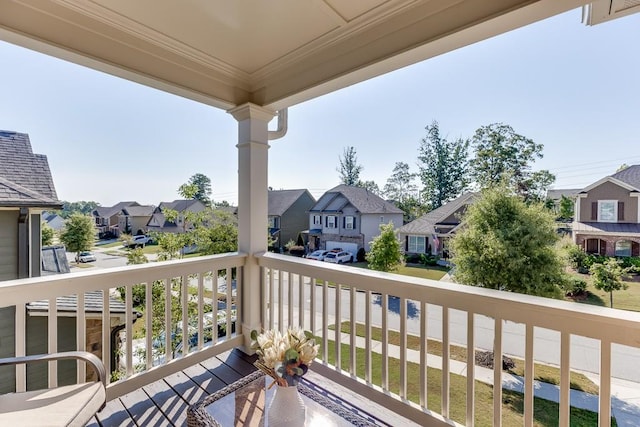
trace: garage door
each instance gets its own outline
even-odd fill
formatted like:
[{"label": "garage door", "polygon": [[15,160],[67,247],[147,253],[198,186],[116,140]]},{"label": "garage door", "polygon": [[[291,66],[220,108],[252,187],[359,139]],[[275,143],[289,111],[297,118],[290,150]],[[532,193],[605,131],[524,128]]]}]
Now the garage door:
[{"label": "garage door", "polygon": [[356,258],[358,247],[357,243],[351,243],[331,241],[326,241],[326,249],[329,250],[339,248],[352,254],[354,261]]}]

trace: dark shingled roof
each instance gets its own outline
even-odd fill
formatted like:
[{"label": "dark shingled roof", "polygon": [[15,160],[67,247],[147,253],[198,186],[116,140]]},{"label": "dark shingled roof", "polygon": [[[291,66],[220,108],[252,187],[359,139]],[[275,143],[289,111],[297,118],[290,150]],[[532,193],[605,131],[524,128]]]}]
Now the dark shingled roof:
[{"label": "dark shingled roof", "polygon": [[121,212],[124,208],[132,206],[139,206],[138,202],[132,201],[124,201],[116,204],[116,205],[109,207],[98,207],[93,211],[93,215],[104,218],[108,218],[113,216]]},{"label": "dark shingled roof", "polygon": [[122,209],[123,213],[130,216],[151,216],[156,208],[151,205],[143,205],[141,206],[129,206]]},{"label": "dark shingled roof", "polygon": [[437,224],[443,221],[463,206],[473,203],[479,194],[472,192],[467,192],[452,201],[447,203],[436,209],[431,211],[409,223],[406,224],[398,229],[398,233],[409,234],[431,234],[435,232],[434,227]]},{"label": "dark shingled roof", "polygon": [[625,169],[612,175],[611,177],[619,180],[628,184],[632,186],[636,189],[640,191],[640,165],[632,165]]},{"label": "dark shingled roof", "polygon": [[[294,189],[292,190],[270,190],[268,193],[268,216],[282,216],[305,192],[309,192],[305,189]],[[309,194],[309,195],[313,201],[313,197]]]},{"label": "dark shingled roof", "polygon": [[571,199],[575,198],[582,189],[554,189],[547,191],[547,199],[554,200],[560,200],[563,196],[567,197]]},{"label": "dark shingled roof", "polygon": [[404,212],[392,203],[385,200],[364,188],[345,185],[343,184],[327,191],[310,210],[312,212],[339,212],[349,203],[362,214],[399,213]]},{"label": "dark shingled roof", "polygon": [[0,131],[0,206],[11,207],[34,207],[61,208],[63,204],[58,200],[46,156],[33,153],[28,134],[9,131]]},{"label": "dark shingled roof", "polygon": [[[102,313],[103,307],[103,297],[101,291],[91,291],[85,293],[85,311],[89,313]],[[64,296],[56,298],[56,303],[58,311],[69,312],[77,312],[77,298],[76,294],[71,296]],[[109,299],[109,305],[110,313],[126,313],[126,306],[123,302],[110,296]],[[48,311],[49,307],[49,300],[42,300],[33,302],[27,304],[27,309],[31,311]]]}]

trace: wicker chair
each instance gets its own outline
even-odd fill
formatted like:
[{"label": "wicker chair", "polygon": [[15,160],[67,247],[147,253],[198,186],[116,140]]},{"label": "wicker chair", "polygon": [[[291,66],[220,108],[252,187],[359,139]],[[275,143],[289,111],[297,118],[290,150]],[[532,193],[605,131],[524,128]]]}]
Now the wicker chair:
[{"label": "wicker chair", "polygon": [[0,359],[0,366],[21,364],[32,362],[68,359],[76,359],[85,361],[92,365],[98,376],[98,381],[57,387],[57,388],[11,393],[0,395],[0,426],[84,426],[99,411],[106,405],[106,376],[105,369],[99,358],[88,352],[73,351],[67,352]]}]

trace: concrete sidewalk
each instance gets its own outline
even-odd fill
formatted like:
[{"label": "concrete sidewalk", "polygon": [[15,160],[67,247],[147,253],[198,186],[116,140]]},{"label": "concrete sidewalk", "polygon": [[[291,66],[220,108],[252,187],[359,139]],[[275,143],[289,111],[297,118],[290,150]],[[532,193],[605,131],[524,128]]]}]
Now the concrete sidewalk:
[{"label": "concrete sidewalk", "polygon": [[[611,404],[612,416],[616,418],[619,427],[635,427],[640,426],[640,385],[637,383],[611,378]],[[570,406],[595,412],[599,412],[599,396],[576,390],[570,390]],[[559,386],[534,380],[534,396],[551,401],[559,402],[560,391]],[[524,393],[524,377],[502,372],[502,389]],[[474,379],[493,386],[493,370],[476,365],[474,369]],[[450,360],[449,365],[451,373],[466,377],[467,371],[466,363]],[[427,354],[427,366],[442,370],[442,358],[439,356]],[[408,361],[420,364],[420,352],[415,350],[407,349],[406,357]],[[394,358],[400,359],[400,347],[395,345],[388,345],[388,356]],[[595,383],[599,384],[599,376],[592,373],[581,372]],[[377,341],[372,341],[372,351],[381,354],[381,343]],[[365,338],[356,336],[356,345],[360,348],[365,348]],[[350,344],[350,334],[342,333],[342,344]]]}]

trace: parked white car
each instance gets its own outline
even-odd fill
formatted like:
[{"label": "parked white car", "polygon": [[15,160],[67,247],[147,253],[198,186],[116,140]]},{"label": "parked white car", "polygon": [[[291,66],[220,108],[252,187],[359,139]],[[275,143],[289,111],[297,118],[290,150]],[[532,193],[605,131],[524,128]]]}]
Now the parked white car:
[{"label": "parked white car", "polygon": [[84,263],[89,262],[93,262],[97,261],[95,256],[92,252],[88,251],[82,251],[78,254],[77,254],[75,258],[76,262]]},{"label": "parked white car", "polygon": [[307,259],[311,259],[316,260],[323,261],[325,257],[329,252],[328,250],[317,250],[305,256]]},{"label": "parked white car", "polygon": [[124,244],[125,247],[136,247],[140,246],[144,247],[145,245],[150,243],[152,242],[152,238],[148,236],[144,235],[137,235],[132,237],[132,239]]},{"label": "parked white car", "polygon": [[344,251],[338,252],[331,252],[327,253],[324,259],[325,262],[335,263],[340,264],[354,261],[353,260],[353,256],[348,252]]}]

